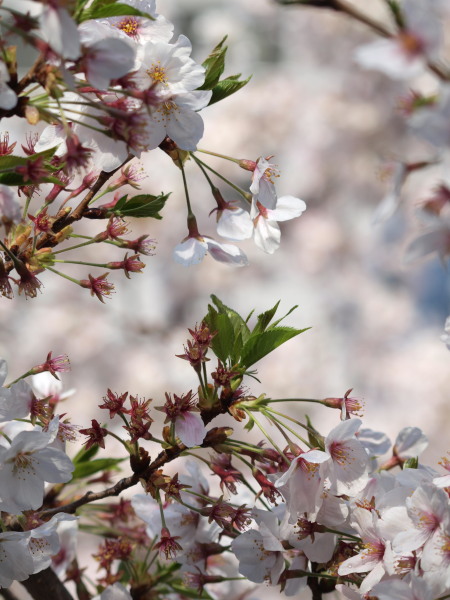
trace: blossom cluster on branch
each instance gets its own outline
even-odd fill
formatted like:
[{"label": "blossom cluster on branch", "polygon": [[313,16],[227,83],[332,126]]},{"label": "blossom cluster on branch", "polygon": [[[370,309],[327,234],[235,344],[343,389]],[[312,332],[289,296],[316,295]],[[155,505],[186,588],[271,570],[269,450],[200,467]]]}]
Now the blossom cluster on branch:
[{"label": "blossom cluster on branch", "polygon": [[[78,598],[88,599],[100,591],[101,600],[141,598],[218,598],[231,594],[241,598],[250,591],[245,581],[273,585],[289,597],[308,587],[320,595],[337,589],[347,598],[413,598],[421,600],[443,598],[450,592],[450,461],[444,456],[441,472],[418,461],[429,441],[418,427],[405,427],[392,445],[385,433],[362,427],[363,402],[348,391],[341,397],[274,399],[263,394],[255,398],[247,387],[247,376],[255,377],[254,364],[282,344],[306,331],[280,325],[283,318],[273,321],[279,304],[259,315],[253,326],[214,296],[204,320],[192,330],[181,358],[193,368],[199,380],[198,390],[166,395],[163,402],[108,390],[99,407],[106,412],[103,424],[93,419],[90,427],[74,426],[58,409],[63,398],[61,382],[51,385],[49,379],[68,369],[67,356],[51,357],[0,389],[0,472],[2,520],[0,586],[8,587],[13,580],[29,582],[27,588],[33,596],[32,577],[52,565],[61,580],[76,583]],[[337,423],[328,433],[320,432],[307,417],[303,422],[278,408],[280,403],[315,403],[336,411]],[[77,528],[101,537],[95,557],[100,570],[94,590],[76,550]],[[105,449],[111,437],[121,444],[130,465],[125,468],[122,457],[97,458],[99,448]],[[64,446],[84,435],[84,447],[70,460]],[[217,415],[229,416],[223,427],[209,425]],[[157,424],[155,409],[166,414],[164,423]],[[116,470],[132,472],[113,483]],[[0,364],[3,384],[7,376],[6,362]],[[261,440],[249,438],[251,429],[259,430]],[[117,502],[104,501],[131,490]],[[87,486],[101,488],[82,493]],[[218,478],[211,482],[206,473]],[[45,482],[54,484],[45,491]]]}]

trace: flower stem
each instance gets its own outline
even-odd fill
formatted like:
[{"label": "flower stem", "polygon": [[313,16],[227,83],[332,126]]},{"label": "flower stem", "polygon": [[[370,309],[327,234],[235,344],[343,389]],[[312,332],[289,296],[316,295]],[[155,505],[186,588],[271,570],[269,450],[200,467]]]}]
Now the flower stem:
[{"label": "flower stem", "polygon": [[213,173],[241,195],[246,201],[250,203],[252,198],[251,194],[243,190],[243,189],[236,185],[216,171],[211,167],[202,161],[197,157],[196,157],[194,153],[190,153],[191,156],[197,164],[202,165],[207,169]]},{"label": "flower stem", "polygon": [[89,241],[88,241],[72,246],[53,252],[53,254],[57,254],[72,250],[81,247],[95,243],[98,243],[98,241],[94,239],[90,238]]},{"label": "flower stem", "polygon": [[81,285],[80,281],[65,274],[53,268],[48,266],[46,269],[57,274],[62,277],[66,279],[79,285]]},{"label": "flower stem", "polygon": [[197,148],[197,151],[202,153],[211,155],[220,158],[239,164],[240,160],[229,156],[214,152],[202,149]]},{"label": "flower stem", "polygon": [[246,412],[250,419],[252,419],[267,439],[273,446],[282,457],[286,463],[290,466],[290,462],[289,460],[284,454],[268,433],[267,433],[263,427],[247,408],[242,409]]}]

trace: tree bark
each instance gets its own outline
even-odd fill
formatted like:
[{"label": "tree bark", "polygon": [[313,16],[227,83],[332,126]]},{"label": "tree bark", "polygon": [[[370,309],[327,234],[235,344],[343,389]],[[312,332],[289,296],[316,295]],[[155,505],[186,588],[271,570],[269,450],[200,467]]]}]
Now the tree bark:
[{"label": "tree bark", "polygon": [[64,585],[59,579],[52,569],[50,567],[38,573],[32,575],[26,580],[20,583],[35,600],[74,600],[73,598]]}]

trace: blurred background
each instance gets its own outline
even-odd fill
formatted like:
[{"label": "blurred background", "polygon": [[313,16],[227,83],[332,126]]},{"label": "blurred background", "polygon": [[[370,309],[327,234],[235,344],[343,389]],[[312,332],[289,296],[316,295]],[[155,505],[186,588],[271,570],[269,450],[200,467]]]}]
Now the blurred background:
[{"label": "blurred background", "polygon": [[[226,33],[229,48],[226,74],[254,75],[243,91],[203,111],[206,133],[199,147],[236,157],[252,159],[273,154],[282,176],[276,181],[279,195],[289,194],[304,199],[308,207],[302,217],[282,224],[281,248],[272,256],[264,254],[249,241],[240,244],[250,259],[249,267],[234,270],[207,257],[200,265],[187,268],[172,261],[172,249],[187,235],[181,174],[166,154],[154,149],[141,161],[148,177],[141,182],[144,193],[172,192],[160,221],[130,221],[133,237],[146,233],[157,240],[156,256],[145,257],[146,269],[127,280],[118,272],[111,274],[117,292],[103,305],[85,291],[49,273],[40,276],[46,289],[34,299],[17,298],[0,302],[1,335],[0,355],[8,360],[11,378],[44,360],[48,351],[69,354],[72,370],[62,381],[78,391],[64,407],[74,422],[87,428],[92,418],[105,418],[97,408],[107,389],[153,398],[155,406],[163,403],[164,392],[184,393],[198,384],[187,362],[174,357],[182,352],[188,331],[204,317],[211,292],[242,314],[264,311],[281,298],[281,312],[299,305],[286,324],[311,330],[292,340],[257,365],[261,384],[250,379],[247,386],[254,395],[264,392],[273,398],[342,396],[348,388],[365,401],[365,426],[386,431],[393,441],[399,430],[408,425],[421,427],[431,440],[425,458],[432,466],[448,450],[450,353],[440,338],[450,305],[449,275],[436,257],[410,264],[404,263],[405,248],[422,230],[416,209],[445,177],[445,163],[411,175],[403,191],[401,208],[383,224],[372,225],[374,211],[391,186],[389,170],[396,161],[414,162],[434,157],[434,149],[410,134],[397,105],[413,84],[428,94],[437,90],[438,84],[430,74],[408,83],[393,82],[381,73],[364,71],[353,62],[353,49],[376,38],[365,27],[329,10],[280,6],[271,0],[159,0],[157,10],[175,23],[175,32],[187,35],[193,43],[195,59],[201,62]],[[215,236],[214,203],[207,184],[194,164],[186,165],[192,202],[202,233]],[[228,162],[206,156],[205,161],[245,189],[250,183],[249,173]],[[314,425],[325,434],[338,422],[338,412],[307,406]],[[363,8],[381,20],[387,19],[382,0],[365,0]],[[65,273],[86,278],[86,269],[65,267]],[[226,199],[237,199],[230,189],[216,181]],[[93,222],[92,233],[100,231],[97,222]]]}]

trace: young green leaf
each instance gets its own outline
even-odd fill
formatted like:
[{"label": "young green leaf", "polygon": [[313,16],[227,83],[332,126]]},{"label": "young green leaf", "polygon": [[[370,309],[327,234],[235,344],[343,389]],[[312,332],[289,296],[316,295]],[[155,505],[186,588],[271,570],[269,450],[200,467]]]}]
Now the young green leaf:
[{"label": "young green leaf", "polygon": [[162,195],[156,196],[145,194],[135,196],[129,199],[125,196],[119,199],[115,206],[107,214],[113,214],[117,216],[124,216],[141,218],[150,217],[158,219],[162,218],[159,212],[164,206],[170,194],[161,194]]},{"label": "young green leaf", "polygon": [[273,308],[266,311],[257,316],[257,323],[255,327],[252,332],[252,335],[256,333],[260,333],[265,331],[276,312],[279,305],[280,301],[278,301]]},{"label": "young green leaf", "polygon": [[250,80],[251,76],[244,80],[239,80],[240,74],[231,76],[218,82],[212,90],[212,96],[209,105],[216,103],[233,94],[239,90],[247,84]]},{"label": "young green leaf", "polygon": [[154,17],[147,13],[139,10],[129,5],[120,3],[115,0],[95,0],[88,8],[86,8],[82,11],[78,21],[80,23],[92,19],[100,19],[121,16],[137,16],[149,19],[154,20]]},{"label": "young green leaf", "polygon": [[82,479],[90,476],[96,473],[101,471],[112,470],[118,470],[118,464],[126,459],[124,458],[117,459],[113,458],[103,458],[92,460],[79,462],[75,464],[72,481],[78,479]]},{"label": "young green leaf", "polygon": [[225,57],[228,47],[223,45],[228,36],[225,36],[217,46],[213,50],[207,58],[202,64],[205,69],[205,80],[203,85],[198,89],[203,90],[211,90],[218,82],[224,70],[225,64]]},{"label": "young green leaf", "polygon": [[254,364],[262,358],[290,339],[309,329],[307,328],[300,330],[289,327],[276,327],[250,336],[242,349],[240,366],[247,368]]}]

